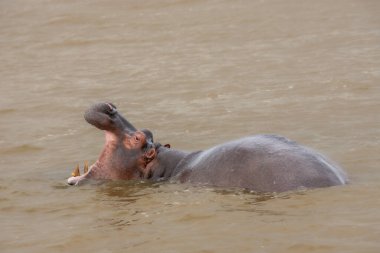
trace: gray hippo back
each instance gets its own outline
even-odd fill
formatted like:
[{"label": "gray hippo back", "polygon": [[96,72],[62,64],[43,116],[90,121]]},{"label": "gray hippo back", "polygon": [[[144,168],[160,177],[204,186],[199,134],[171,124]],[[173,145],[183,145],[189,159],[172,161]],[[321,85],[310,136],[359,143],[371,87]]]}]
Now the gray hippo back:
[{"label": "gray hippo back", "polygon": [[275,135],[257,135],[225,143],[211,148],[207,150],[193,153],[184,158],[177,166],[174,171],[174,180],[212,186],[245,188],[260,192],[280,192],[305,188],[317,188],[345,184],[347,180],[345,174],[341,168],[316,151],[300,145],[283,137]]}]

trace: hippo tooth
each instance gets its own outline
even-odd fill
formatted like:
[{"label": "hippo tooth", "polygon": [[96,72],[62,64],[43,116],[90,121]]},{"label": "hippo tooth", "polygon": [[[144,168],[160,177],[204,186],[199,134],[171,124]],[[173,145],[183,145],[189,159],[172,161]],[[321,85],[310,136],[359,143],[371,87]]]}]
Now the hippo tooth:
[{"label": "hippo tooth", "polygon": [[88,171],[88,163],[89,162],[85,161],[84,168],[84,173],[87,173]]},{"label": "hippo tooth", "polygon": [[79,165],[77,165],[73,172],[71,174],[73,177],[80,176]]}]

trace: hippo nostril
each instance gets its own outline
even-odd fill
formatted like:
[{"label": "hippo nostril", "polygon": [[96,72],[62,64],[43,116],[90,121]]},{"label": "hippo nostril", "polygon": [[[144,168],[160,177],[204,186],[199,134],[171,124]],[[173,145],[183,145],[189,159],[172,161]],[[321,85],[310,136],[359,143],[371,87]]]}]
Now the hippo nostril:
[{"label": "hippo nostril", "polygon": [[118,112],[116,111],[118,110],[114,109],[109,113],[112,115],[116,114]]},{"label": "hippo nostril", "polygon": [[115,108],[111,105],[113,104],[107,103],[105,104],[108,105],[109,109],[112,110]]},{"label": "hippo nostril", "polygon": [[107,112],[108,114],[113,115],[117,113],[116,106],[115,106],[111,103],[106,103],[106,104],[109,108]]},{"label": "hippo nostril", "polygon": [[106,103],[111,110],[113,110],[117,109],[115,105],[111,103]]}]

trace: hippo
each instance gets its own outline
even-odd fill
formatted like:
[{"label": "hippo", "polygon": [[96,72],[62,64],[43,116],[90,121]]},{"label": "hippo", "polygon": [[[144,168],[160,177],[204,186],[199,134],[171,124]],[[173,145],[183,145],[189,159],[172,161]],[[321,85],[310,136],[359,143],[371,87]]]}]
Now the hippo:
[{"label": "hippo", "polygon": [[281,136],[272,134],[265,134],[250,136],[218,145],[202,151],[188,152],[170,148],[170,144],[164,145],[154,142],[152,132],[146,129],[138,130],[120,114],[112,103],[97,103],[89,108],[85,113],[84,118],[90,124],[105,132],[105,145],[98,159],[83,175],[79,175],[78,167],[67,182],[71,185],[77,185],[90,179],[97,180],[136,180],[167,181],[193,184],[202,186],[245,189],[260,193],[290,191],[308,188],[317,188],[341,185],[348,183],[347,177],[342,169],[320,153]]}]

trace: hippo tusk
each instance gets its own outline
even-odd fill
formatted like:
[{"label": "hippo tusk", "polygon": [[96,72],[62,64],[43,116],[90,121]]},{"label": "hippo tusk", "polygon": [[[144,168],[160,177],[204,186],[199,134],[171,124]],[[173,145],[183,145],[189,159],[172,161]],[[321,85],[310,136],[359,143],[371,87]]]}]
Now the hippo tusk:
[{"label": "hippo tusk", "polygon": [[85,161],[84,166],[84,173],[85,175],[88,171],[88,161]]},{"label": "hippo tusk", "polygon": [[78,164],[72,173],[71,172],[72,177],[76,177],[81,175],[80,174],[79,166]]}]

